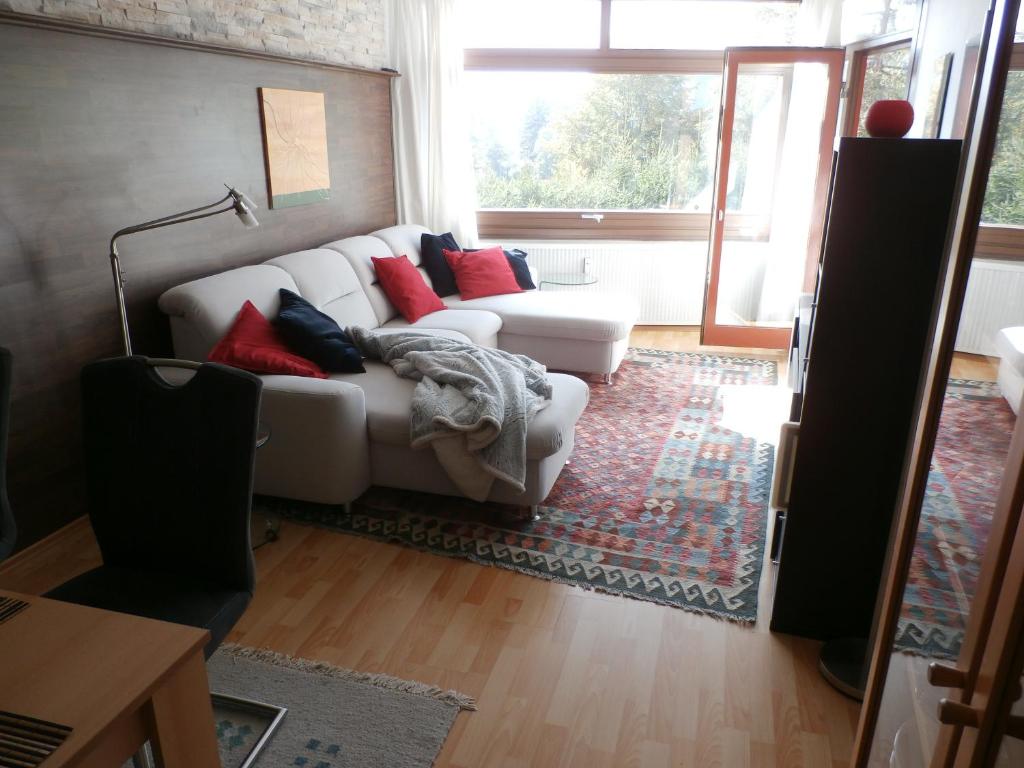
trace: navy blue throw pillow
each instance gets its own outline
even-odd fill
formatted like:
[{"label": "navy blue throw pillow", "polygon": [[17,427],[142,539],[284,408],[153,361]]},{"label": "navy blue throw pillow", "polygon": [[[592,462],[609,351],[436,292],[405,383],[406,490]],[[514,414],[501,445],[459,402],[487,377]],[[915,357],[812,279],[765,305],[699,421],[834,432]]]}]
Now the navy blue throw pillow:
[{"label": "navy blue throw pillow", "polygon": [[[519,287],[525,290],[532,290],[537,288],[533,281],[526,259],[528,254],[520,249],[502,249],[512,270]],[[466,252],[474,252],[481,249],[466,249]]]},{"label": "navy blue throw pillow", "polygon": [[527,262],[527,253],[519,249],[504,250],[504,252],[517,281],[520,287],[525,290],[532,290],[537,288],[533,281]]},{"label": "navy blue throw pillow", "polygon": [[442,250],[457,251],[462,250],[450,232],[440,235],[425,233],[421,234],[421,265],[425,270],[430,278],[434,292],[440,297],[444,297],[458,293],[458,289],[453,271],[444,257]]},{"label": "navy blue throw pillow", "polygon": [[279,292],[281,306],[275,324],[288,346],[296,353],[314,362],[326,371],[336,373],[363,373],[362,356],[349,337],[331,317],[320,311],[308,301],[291,291],[281,288]]}]

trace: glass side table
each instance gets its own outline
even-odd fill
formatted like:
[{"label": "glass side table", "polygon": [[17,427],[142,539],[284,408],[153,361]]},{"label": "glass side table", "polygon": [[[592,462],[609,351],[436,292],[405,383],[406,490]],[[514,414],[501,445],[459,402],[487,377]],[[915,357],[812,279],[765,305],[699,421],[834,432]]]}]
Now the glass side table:
[{"label": "glass side table", "polygon": [[544,284],[564,286],[583,286],[596,284],[598,281],[597,275],[582,273],[555,273],[550,275],[542,276],[537,287],[542,291]]}]

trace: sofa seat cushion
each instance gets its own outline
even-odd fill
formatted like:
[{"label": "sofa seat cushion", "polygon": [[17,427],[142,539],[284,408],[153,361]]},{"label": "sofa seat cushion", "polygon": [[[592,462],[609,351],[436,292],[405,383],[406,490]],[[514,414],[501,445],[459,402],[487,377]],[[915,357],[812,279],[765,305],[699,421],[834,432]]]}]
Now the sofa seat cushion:
[{"label": "sofa seat cushion", "polygon": [[401,317],[396,318],[384,324],[382,328],[389,330],[411,329],[415,330],[434,329],[457,331],[479,345],[493,348],[497,346],[497,335],[502,326],[501,318],[492,312],[480,310],[458,310],[446,309],[429,314],[411,324]]},{"label": "sofa seat cushion", "polygon": [[500,316],[502,323],[502,333],[532,336],[603,342],[620,341],[628,336],[638,316],[638,307],[632,299],[617,294],[582,292],[526,291],[522,293],[492,296],[464,301],[459,295],[447,297],[442,301],[451,309],[469,309],[488,310]]},{"label": "sofa seat cushion", "polygon": [[996,347],[1000,357],[1020,375],[1024,375],[1024,326],[1002,328],[996,336]]},{"label": "sofa seat cushion", "polygon": [[[410,413],[415,381],[398,377],[389,366],[379,362],[366,360],[366,374],[335,374],[331,379],[353,383],[363,388],[364,392],[368,434],[371,442],[408,447],[410,440],[409,429]],[[527,435],[527,458],[532,460],[541,459],[554,454],[572,437],[575,424],[588,403],[590,390],[587,384],[577,377],[561,374],[548,374],[553,388],[552,401],[548,407],[540,411],[529,425]]]}]

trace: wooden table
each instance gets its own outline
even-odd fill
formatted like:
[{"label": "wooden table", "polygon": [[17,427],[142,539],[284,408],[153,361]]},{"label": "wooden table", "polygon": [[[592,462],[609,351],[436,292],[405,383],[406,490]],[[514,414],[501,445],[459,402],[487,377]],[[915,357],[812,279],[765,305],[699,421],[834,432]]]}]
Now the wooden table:
[{"label": "wooden table", "polygon": [[158,762],[168,768],[219,768],[217,744],[203,653],[209,634],[204,630],[0,590],[0,595],[26,601],[29,606],[0,624],[0,710],[65,725],[72,729],[66,739],[42,764],[42,768],[119,768],[148,738]]}]

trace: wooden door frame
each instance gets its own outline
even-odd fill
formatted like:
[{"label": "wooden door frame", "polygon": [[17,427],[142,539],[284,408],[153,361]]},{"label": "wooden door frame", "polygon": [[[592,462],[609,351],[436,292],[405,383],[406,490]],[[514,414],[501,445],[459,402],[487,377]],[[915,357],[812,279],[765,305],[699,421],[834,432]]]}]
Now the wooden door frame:
[{"label": "wooden door frame", "polygon": [[719,129],[720,136],[714,186],[715,204],[713,208],[704,307],[701,329],[701,343],[705,345],[784,349],[789,346],[791,330],[789,326],[777,328],[732,326],[720,326],[715,321],[717,306],[722,249],[725,227],[728,173],[731,156],[738,70],[741,65],[788,65],[800,63],[824,63],[828,68],[829,81],[822,129],[811,221],[811,228],[804,283],[804,290],[813,289],[813,278],[819,248],[813,244],[822,237],[833,146],[836,134],[845,50],[841,48],[809,47],[744,47],[726,49],[722,89],[722,113]]},{"label": "wooden door frame", "polygon": [[[870,758],[909,567],[913,555],[935,442],[975,245],[994,147],[1014,36],[1014,21],[1020,0],[997,0],[995,17],[990,12],[983,29],[981,56],[983,67],[974,83],[971,112],[976,116],[969,128],[961,163],[961,180],[957,195],[957,210],[948,234],[949,243],[943,267],[945,274],[942,293],[933,322],[932,351],[924,365],[923,385],[918,398],[918,419],[905,464],[903,488],[898,504],[873,635],[866,691],[855,738],[851,765],[855,768],[866,768]],[[954,753],[961,729],[945,726],[940,732],[934,755]],[[960,658],[974,658],[976,641],[966,635]],[[972,611],[970,626],[985,626],[984,610]],[[964,671],[964,696],[970,696],[972,684]],[[932,763],[932,768],[945,768],[949,765],[944,759]],[[993,18],[1002,20],[1002,26],[993,25]],[[1017,467],[1009,476],[1018,477]],[[974,606],[981,592],[980,583]]]}]

